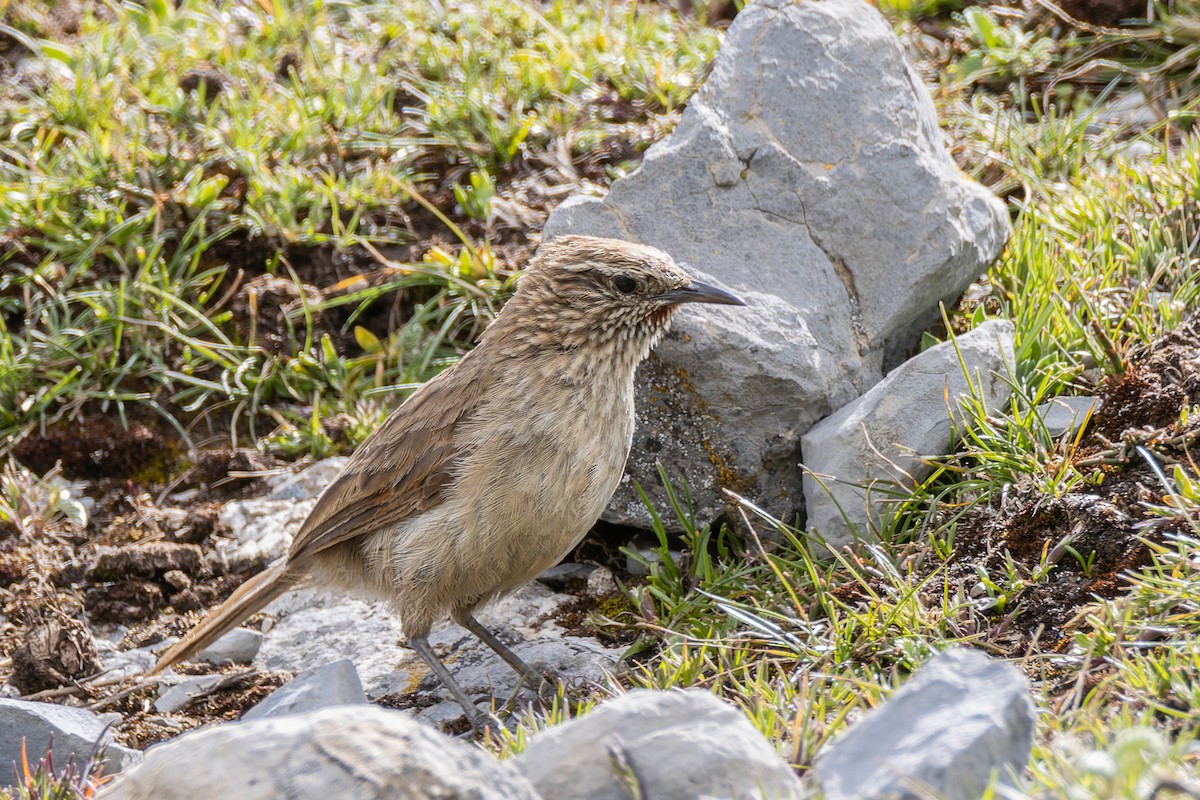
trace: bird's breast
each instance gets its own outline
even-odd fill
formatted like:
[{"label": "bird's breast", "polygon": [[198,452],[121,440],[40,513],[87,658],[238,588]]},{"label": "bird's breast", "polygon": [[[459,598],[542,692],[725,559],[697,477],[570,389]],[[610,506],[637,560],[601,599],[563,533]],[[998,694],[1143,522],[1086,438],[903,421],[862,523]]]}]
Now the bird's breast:
[{"label": "bird's breast", "polygon": [[448,501],[463,510],[464,545],[489,551],[517,581],[522,581],[560,560],[576,545],[603,511],[621,479],[630,446],[634,424],[632,384],[585,389],[545,381],[492,404],[487,416],[463,431],[464,436],[474,437],[469,454],[456,472],[460,476]]}]

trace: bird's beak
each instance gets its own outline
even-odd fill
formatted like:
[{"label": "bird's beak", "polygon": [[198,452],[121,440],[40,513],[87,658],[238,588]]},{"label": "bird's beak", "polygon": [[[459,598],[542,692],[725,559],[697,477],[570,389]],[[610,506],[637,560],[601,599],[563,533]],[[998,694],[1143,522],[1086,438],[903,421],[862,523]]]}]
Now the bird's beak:
[{"label": "bird's beak", "polygon": [[688,286],[673,290],[657,296],[658,300],[670,303],[677,304],[694,302],[699,303],[718,304],[744,306],[745,302],[735,295],[717,287],[703,282],[693,280]]}]

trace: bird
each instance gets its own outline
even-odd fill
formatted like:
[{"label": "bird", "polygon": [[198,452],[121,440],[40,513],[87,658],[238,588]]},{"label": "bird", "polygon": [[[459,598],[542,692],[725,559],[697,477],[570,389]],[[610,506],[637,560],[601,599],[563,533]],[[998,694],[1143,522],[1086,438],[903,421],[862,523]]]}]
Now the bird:
[{"label": "bird", "polygon": [[434,623],[449,618],[482,640],[518,673],[541,684],[542,678],[474,617],[478,608],[520,587],[569,555],[599,518],[621,480],[635,429],[635,370],[668,329],[673,314],[686,303],[745,305],[735,294],[697,279],[662,250],[640,243],[567,234],[543,243],[517,282],[516,290],[470,352],[414,392],[358,447],[319,498],[292,541],[288,553],[242,585],[161,656],[147,675],[154,675],[195,654],[290,589],[313,584],[387,602],[396,613],[408,642],[461,706],[476,731],[489,727],[489,719],[468,697],[432,649],[427,638]]}]

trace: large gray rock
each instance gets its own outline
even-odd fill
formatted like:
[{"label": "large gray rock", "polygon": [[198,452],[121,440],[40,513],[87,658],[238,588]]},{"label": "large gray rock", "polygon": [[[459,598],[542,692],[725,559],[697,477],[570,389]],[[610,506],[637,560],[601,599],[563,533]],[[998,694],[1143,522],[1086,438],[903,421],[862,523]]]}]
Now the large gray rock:
[{"label": "large gray rock", "polygon": [[449,739],[418,723],[403,712],[363,706],[342,706],[302,714],[213,726],[150,749],[143,763],[99,794],[106,800],[207,800],[211,798],[237,798],[241,800],[380,800],[398,798],[452,800],[538,800],[531,786],[514,768],[475,748]]},{"label": "large gray rock", "polygon": [[994,774],[1002,785],[1013,785],[1012,776],[1022,773],[1032,748],[1035,711],[1024,675],[1014,666],[993,660],[978,651],[957,647],[932,658],[882,706],[872,711],[818,754],[814,775],[828,800],[923,800],[932,796],[948,800],[978,800]]},{"label": "large gray rock", "polygon": [[73,755],[78,765],[85,760],[98,742],[102,741],[106,749],[105,772],[112,774],[140,759],[140,753],[115,744],[106,722],[93,712],[54,704],[10,699],[0,699],[0,787],[10,785],[14,777],[13,765],[21,763],[22,741],[25,740],[25,749],[31,768],[44,756],[53,744],[53,761],[60,770]]},{"label": "large gray rock", "polygon": [[732,488],[785,518],[802,506],[798,438],[810,425],[865,391],[909,350],[942,301],[955,299],[999,252],[1010,230],[1003,204],[959,171],[945,149],[931,99],[907,61],[891,28],[875,8],[860,0],[797,3],[767,0],[750,4],[733,20],[705,85],[690,102],[673,135],[651,148],[637,171],[614,184],[605,199],[577,196],[557,207],[545,226],[545,239],[568,233],[609,236],[656,245],[745,296],[750,308],[681,310],[673,333],[642,372],[638,398],[640,417],[627,479],[605,515],[611,522],[646,522],[632,482],[637,481],[665,508],[653,462],[660,460],[690,485],[702,519],[723,509],[720,487]]},{"label": "large gray rock", "polygon": [[259,719],[306,712],[332,706],[362,704],[367,702],[360,677],[353,663],[347,659],[341,659],[302,672],[243,714],[242,720]]},{"label": "large gray rock", "polygon": [[[635,690],[609,701],[584,716],[537,734],[512,762],[528,778],[545,800],[567,800],[585,796],[591,800],[625,800],[632,796],[668,800],[692,800],[699,797],[738,798],[799,798],[804,792],[796,775],[742,713],[704,690],[680,692]],[[636,785],[638,791],[630,793],[630,785]]]},{"label": "large gray rock", "polygon": [[833,548],[860,538],[872,540],[882,523],[889,500],[906,493],[933,469],[923,458],[944,454],[954,445],[955,426],[961,423],[960,402],[971,394],[971,385],[980,390],[987,409],[1000,409],[1011,395],[1014,326],[1008,321],[994,319],[950,342],[940,343],[898,366],[870,391],[813,427],[802,438],[804,463],[811,472],[804,479],[809,534]]}]

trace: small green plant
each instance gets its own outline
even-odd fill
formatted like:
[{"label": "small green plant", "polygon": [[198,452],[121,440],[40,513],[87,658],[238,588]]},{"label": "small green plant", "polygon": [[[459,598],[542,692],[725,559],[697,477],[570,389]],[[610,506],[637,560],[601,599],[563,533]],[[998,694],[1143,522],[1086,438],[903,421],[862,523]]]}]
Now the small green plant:
[{"label": "small green plant", "polygon": [[27,757],[26,743],[22,740],[21,763],[14,766],[15,772],[15,784],[6,788],[0,788],[0,800],[90,800],[107,780],[102,774],[103,768],[104,748],[98,743],[84,759],[78,761],[73,753],[61,770],[55,769],[53,751],[48,751],[32,768]]},{"label": "small green plant", "polygon": [[960,10],[964,4],[963,0],[879,0],[878,5],[879,9],[887,15],[906,20],[918,20],[941,15]]},{"label": "small green plant", "polygon": [[999,84],[1023,80],[1026,76],[1045,70],[1050,64],[1055,45],[1049,37],[1033,35],[1021,29],[1019,21],[1010,19],[1006,25],[988,11],[978,6],[964,9],[962,15],[970,48],[955,64],[955,75],[960,81]]},{"label": "small green plant", "polygon": [[455,200],[466,215],[474,219],[486,220],[490,212],[491,201],[495,194],[495,188],[492,178],[486,170],[474,170],[469,177],[469,187],[456,183],[453,188]]},{"label": "small green plant", "polygon": [[57,467],[40,478],[11,458],[0,465],[0,521],[10,523],[21,535],[33,535],[47,525],[59,520],[65,520],[75,527],[81,529],[87,526],[88,516],[87,506],[76,496],[69,483],[61,478],[60,471]]}]

